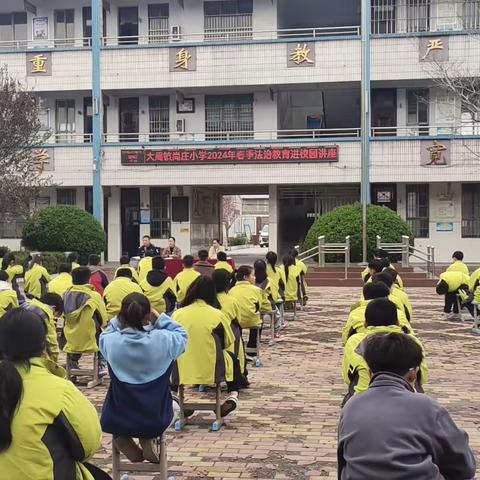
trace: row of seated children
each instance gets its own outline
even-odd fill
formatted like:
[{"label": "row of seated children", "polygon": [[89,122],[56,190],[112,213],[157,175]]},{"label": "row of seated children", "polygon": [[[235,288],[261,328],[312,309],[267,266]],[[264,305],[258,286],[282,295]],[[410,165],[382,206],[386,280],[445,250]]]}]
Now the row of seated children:
[{"label": "row of seated children", "polygon": [[474,271],[471,275],[467,266],[463,261],[465,255],[460,251],[455,251],[452,257],[453,261],[446,271],[440,274],[439,281],[436,288],[437,294],[445,296],[444,313],[445,319],[450,320],[460,320],[462,319],[459,307],[466,307],[473,317],[475,316],[475,308],[480,313],[480,268]]}]

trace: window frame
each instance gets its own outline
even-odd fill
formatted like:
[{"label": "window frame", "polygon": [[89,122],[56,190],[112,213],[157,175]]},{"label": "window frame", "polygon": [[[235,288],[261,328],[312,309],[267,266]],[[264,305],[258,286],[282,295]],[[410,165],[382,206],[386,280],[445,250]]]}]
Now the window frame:
[{"label": "window frame", "polygon": [[[57,198],[56,199],[56,204],[58,205],[75,206],[77,205],[77,192],[76,188],[57,188],[56,194]],[[62,201],[59,201],[59,197],[60,191],[66,197],[62,198]],[[67,195],[70,195],[70,198],[67,198]]]},{"label": "window frame", "polygon": [[[462,238],[480,238],[480,183],[462,183],[462,211],[461,215],[462,221]],[[466,214],[467,204],[470,211],[468,217]],[[467,194],[471,195],[471,198],[467,198]]]},{"label": "window frame", "polygon": [[152,238],[159,239],[168,239],[171,235],[171,195],[170,188],[160,187],[150,187],[150,234]]},{"label": "window frame", "polygon": [[[406,184],[406,220],[410,227],[415,238],[430,238],[430,191],[428,183],[418,183],[414,184]],[[426,197],[426,202],[422,203],[420,196]],[[409,203],[414,195],[414,204]],[[421,214],[421,209],[425,209],[426,214]],[[415,214],[411,214],[413,208]]]}]

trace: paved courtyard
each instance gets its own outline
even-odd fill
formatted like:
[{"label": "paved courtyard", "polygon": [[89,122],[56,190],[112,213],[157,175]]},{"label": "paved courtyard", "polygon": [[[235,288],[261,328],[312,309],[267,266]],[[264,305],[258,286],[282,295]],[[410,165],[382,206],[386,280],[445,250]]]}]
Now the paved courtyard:
[{"label": "paved courtyard", "polygon": [[[306,311],[300,313],[298,321],[289,325],[282,342],[271,348],[263,348],[263,368],[251,369],[251,388],[241,393],[239,410],[228,419],[228,424],[218,434],[208,431],[214,416],[206,413],[196,414],[182,433],[168,432],[168,449],[170,473],[180,479],[281,479],[310,480],[336,478],[336,432],[341,400],[345,390],[341,377],[341,363],[342,349],[340,333],[352,303],[356,301],[360,291],[346,288],[310,288],[311,300]],[[414,328],[426,348],[430,379],[425,391],[436,398],[447,407],[459,425],[468,431],[471,443],[478,458],[480,451],[480,389],[478,385],[478,359],[480,338],[470,333],[471,321],[463,325],[442,321],[441,300],[431,288],[408,290],[414,307]],[[94,462],[107,468],[110,464],[111,437],[105,434],[102,451],[95,457]],[[100,410],[106,391],[106,385],[86,392]],[[136,480],[153,480],[151,476],[134,476]]]}]

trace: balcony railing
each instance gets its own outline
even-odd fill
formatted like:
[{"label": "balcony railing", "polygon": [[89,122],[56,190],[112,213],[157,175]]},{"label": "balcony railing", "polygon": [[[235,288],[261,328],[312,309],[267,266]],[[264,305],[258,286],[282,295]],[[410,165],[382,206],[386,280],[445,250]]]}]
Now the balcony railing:
[{"label": "balcony railing", "polygon": [[0,40],[0,51],[25,50],[30,50],[39,49],[43,50],[47,49],[64,48],[72,48],[87,49],[91,48],[92,39],[87,37],[81,38],[62,38],[38,40]]},{"label": "balcony railing", "polygon": [[[109,132],[102,135],[102,143],[143,143],[180,142],[191,143],[208,141],[215,142],[227,142],[250,141],[254,143],[258,141],[267,141],[282,140],[292,142],[306,140],[328,141],[329,137],[338,140],[361,139],[361,128],[344,128],[342,129],[300,129],[278,130],[258,130],[199,132],[135,132],[129,133]],[[463,136],[480,135],[480,125],[461,125],[457,126],[447,125],[438,125],[436,126],[408,126],[372,127],[371,134],[373,139],[385,137],[412,137]],[[94,135],[87,133],[83,134],[71,133],[61,133],[52,135],[45,144],[78,144],[91,143]]]}]

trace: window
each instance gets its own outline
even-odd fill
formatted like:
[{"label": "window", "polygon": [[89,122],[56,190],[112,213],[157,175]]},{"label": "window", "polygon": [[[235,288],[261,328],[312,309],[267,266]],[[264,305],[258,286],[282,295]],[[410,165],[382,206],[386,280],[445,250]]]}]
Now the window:
[{"label": "window", "polygon": [[66,99],[64,100],[56,100],[56,106],[55,110],[56,114],[56,129],[57,141],[60,143],[73,143],[75,140],[75,133],[76,129],[75,120],[75,99]]},{"label": "window", "polygon": [[428,184],[412,184],[406,186],[406,213],[407,221],[412,231],[415,238],[429,238],[429,188]]},{"label": "window", "polygon": [[4,213],[2,216],[2,219],[0,219],[0,238],[9,239],[18,239],[22,237],[23,228],[26,222],[24,218],[17,216]]},{"label": "window", "polygon": [[169,141],[169,136],[164,134],[162,135],[157,135],[160,133],[169,133],[169,120],[170,98],[167,96],[156,96],[154,97],[149,97],[149,109],[150,141]]},{"label": "window", "polygon": [[463,10],[462,14],[463,24],[463,29],[468,30],[476,30],[480,29],[480,0],[463,0]]},{"label": "window", "polygon": [[74,9],[68,9],[64,10],[54,10],[54,24],[55,46],[66,46],[73,45],[75,36],[74,23]]},{"label": "window", "polygon": [[[91,46],[92,30],[92,11],[90,6],[86,6],[88,7],[83,7],[82,11],[83,17],[83,46]],[[103,15],[102,19],[103,25],[103,37],[106,37],[106,11],[107,10],[103,9]]]},{"label": "window", "polygon": [[[407,125],[412,126],[429,126],[429,93],[428,89],[407,89]],[[417,130],[419,135],[429,135],[429,129],[421,128]]]},{"label": "window", "polygon": [[170,237],[170,192],[168,188],[150,188],[150,199],[151,217],[150,232],[152,238],[159,239],[165,239]]},{"label": "window", "polygon": [[169,6],[168,2],[163,4],[154,4],[148,5],[149,43],[161,43],[168,42],[169,38]]},{"label": "window", "polygon": [[204,20],[205,38],[211,40],[225,40],[243,38],[251,38],[253,29],[252,26],[253,0],[225,0],[221,1],[208,1],[204,2]]},{"label": "window", "polygon": [[388,34],[395,33],[396,29],[396,0],[372,0],[372,26],[371,24],[372,34]]},{"label": "window", "polygon": [[[240,94],[236,95],[207,95],[205,99],[206,125],[207,139],[212,140],[246,139],[253,138],[253,95],[247,94]],[[210,132],[230,132],[227,134],[216,134]]]},{"label": "window", "polygon": [[480,238],[480,183],[474,184],[462,184],[462,238]]},{"label": "window", "polygon": [[[0,46],[21,48],[26,47],[27,33],[27,12],[13,12],[15,13],[0,14]],[[11,42],[15,42],[13,46]]]},{"label": "window", "polygon": [[138,22],[138,7],[118,7],[118,28],[119,44],[138,44]]},{"label": "window", "polygon": [[407,0],[407,32],[426,32],[430,31],[430,0]]},{"label": "window", "polygon": [[138,142],[139,124],[139,97],[132,97],[130,98],[120,98],[119,103],[119,109],[120,133],[125,135],[120,135],[120,141]]},{"label": "window", "polygon": [[91,214],[93,214],[93,188],[91,187],[85,187],[84,193],[85,199],[85,210]]},{"label": "window", "polygon": [[76,189],[57,189],[57,204],[60,205],[76,205]]}]

